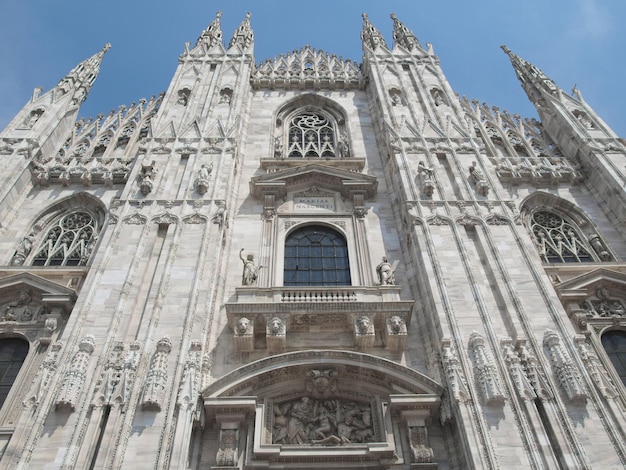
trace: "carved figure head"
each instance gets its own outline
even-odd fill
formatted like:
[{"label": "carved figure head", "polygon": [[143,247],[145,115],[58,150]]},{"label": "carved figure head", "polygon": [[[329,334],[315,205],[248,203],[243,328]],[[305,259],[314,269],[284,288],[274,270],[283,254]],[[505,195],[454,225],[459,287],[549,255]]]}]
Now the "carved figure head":
[{"label": "carved figure head", "polygon": [[283,331],[283,323],[281,319],[277,317],[275,317],[270,320],[269,325],[269,330],[271,335],[278,335],[282,333]]},{"label": "carved figure head", "polygon": [[244,317],[238,319],[236,323],[235,330],[237,335],[243,335],[247,333],[250,325],[250,323],[249,319],[248,319]]},{"label": "carved figure head", "polygon": [[404,320],[399,316],[395,315],[389,319],[389,323],[391,330],[394,334],[396,334],[400,333],[403,328],[404,324]]},{"label": "carved figure head", "polygon": [[367,334],[369,331],[371,323],[370,319],[366,316],[359,316],[356,320],[356,324],[357,332],[361,334]]}]

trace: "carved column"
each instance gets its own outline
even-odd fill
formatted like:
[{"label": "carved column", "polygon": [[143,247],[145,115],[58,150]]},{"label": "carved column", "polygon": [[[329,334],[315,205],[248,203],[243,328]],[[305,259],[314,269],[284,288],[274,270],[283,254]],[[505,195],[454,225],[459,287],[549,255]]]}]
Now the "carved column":
[{"label": "carved column", "polygon": [[86,378],[90,357],[95,348],[95,340],[92,335],[88,335],[79,342],[79,350],[74,354],[69,368],[65,374],[56,403],[56,408],[61,409],[65,408],[74,411],[79,398],[80,392],[84,384]]},{"label": "carved column", "polygon": [[505,401],[505,397],[495,362],[491,354],[485,345],[485,339],[477,332],[473,332],[470,337],[469,345],[472,349],[474,360],[474,365],[479,385],[483,395],[486,404],[491,405],[501,404]]},{"label": "carved column", "polygon": [[161,411],[166,392],[167,378],[168,357],[172,347],[170,339],[167,336],[158,341],[155,354],[152,358],[142,398],[141,405],[144,410],[150,410]]},{"label": "carved column", "polygon": [[544,344],[548,349],[553,371],[557,377],[560,384],[568,399],[573,402],[579,401],[585,402],[588,397],[585,389],[582,383],[582,379],[571,358],[561,343],[561,340],[557,333],[549,329],[545,331],[544,340]]}]

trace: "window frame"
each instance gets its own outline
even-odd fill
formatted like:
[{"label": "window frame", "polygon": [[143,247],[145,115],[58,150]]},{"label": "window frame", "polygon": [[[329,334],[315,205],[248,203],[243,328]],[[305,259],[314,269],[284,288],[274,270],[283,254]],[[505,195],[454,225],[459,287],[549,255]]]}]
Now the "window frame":
[{"label": "window frame", "polygon": [[[352,285],[351,271],[348,246],[348,241],[342,233],[329,225],[311,223],[298,226],[286,233],[284,238],[283,271],[283,286],[296,288],[307,287],[344,287]],[[305,246],[299,242],[307,239],[312,241],[317,235],[318,231],[322,233],[318,241],[320,242],[319,258],[311,251],[312,244]],[[292,269],[288,260],[294,260],[296,268]],[[288,274],[293,272],[294,276],[293,280],[287,280]],[[311,278],[318,273],[321,275],[319,280]],[[338,249],[343,252],[343,256],[337,256]],[[313,262],[320,258],[319,267]],[[333,266],[325,262],[333,259]],[[304,265],[305,269],[298,270],[298,266]],[[342,281],[341,273],[347,274]],[[288,245],[293,240],[299,243]],[[333,244],[322,244],[324,240]],[[326,275],[331,273],[335,273],[334,277]],[[301,272],[309,274],[306,275],[299,276]],[[293,248],[294,256],[290,255]],[[345,268],[339,265],[345,263]],[[306,249],[307,256],[303,256]],[[296,241],[295,236],[300,236]],[[309,281],[304,281],[305,276]],[[332,282],[330,277],[334,278]]]}]

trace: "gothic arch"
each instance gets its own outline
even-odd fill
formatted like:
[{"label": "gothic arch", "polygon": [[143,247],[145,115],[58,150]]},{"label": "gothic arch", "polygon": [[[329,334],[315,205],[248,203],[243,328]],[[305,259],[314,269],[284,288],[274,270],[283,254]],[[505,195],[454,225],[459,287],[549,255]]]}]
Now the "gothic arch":
[{"label": "gothic arch", "polygon": [[541,242],[533,231],[533,226],[542,227],[541,222],[535,219],[550,216],[560,220],[567,231],[567,236],[562,236],[563,240],[568,239],[571,243],[575,243],[577,247],[574,251],[581,250],[583,257],[576,256],[576,261],[610,261],[615,258],[600,234],[597,228],[581,209],[571,202],[543,191],[536,191],[522,202],[520,211],[523,222],[531,233],[540,249],[540,254],[545,261],[554,262],[541,246]]},{"label": "gothic arch", "polygon": [[201,394],[204,400],[212,398],[251,395],[264,398],[281,389],[296,389],[299,384],[304,391],[305,376],[297,378],[296,382],[276,380],[277,370],[283,376],[290,374],[296,375],[305,370],[336,367],[350,370],[350,374],[360,377],[356,382],[350,382],[348,388],[353,391],[362,386],[368,393],[383,394],[427,394],[439,396],[443,393],[443,387],[435,381],[422,373],[381,357],[359,352],[332,350],[310,350],[286,353],[265,358],[243,366],[225,375],[203,390]]},{"label": "gothic arch", "polygon": [[335,102],[319,95],[311,94],[305,94],[289,101],[276,112],[276,127],[274,133],[274,157],[279,158],[350,158],[350,142],[346,122],[346,111]]},{"label": "gothic arch", "polygon": [[[263,464],[265,468],[300,468],[309,470],[320,468],[319,462],[331,462],[336,469],[339,463],[366,469],[383,469],[383,462],[399,458],[405,445],[415,452],[418,448],[425,450],[425,459],[419,462],[433,462],[427,428],[440,427],[436,417],[443,388],[427,376],[394,362],[367,354],[333,350],[314,350],[282,354],[259,360],[230,372],[205,389],[201,394],[207,423],[216,423],[219,430],[219,440],[213,447],[214,462],[221,466],[236,461],[244,455],[247,461]],[[244,447],[237,444],[246,441],[251,444]]]},{"label": "gothic arch", "polygon": [[[106,208],[98,198],[87,193],[80,193],[63,199],[40,212],[34,219],[29,230],[18,244],[15,252],[11,260],[11,265],[21,265],[31,263],[42,248],[45,241],[54,225],[60,223],[62,218],[73,214],[82,215],[82,218],[89,219],[90,226],[88,239],[83,240],[84,249],[80,251],[83,255],[87,254],[86,250],[93,250],[106,219]],[[88,252],[89,257],[93,251]]]},{"label": "gothic arch", "polygon": [[327,98],[323,96],[311,93],[307,93],[295,97],[289,100],[280,107],[276,112],[276,124],[280,126],[285,123],[285,118],[302,109],[311,109],[322,110],[331,117],[341,126],[345,125],[347,114],[346,110],[335,101]]}]

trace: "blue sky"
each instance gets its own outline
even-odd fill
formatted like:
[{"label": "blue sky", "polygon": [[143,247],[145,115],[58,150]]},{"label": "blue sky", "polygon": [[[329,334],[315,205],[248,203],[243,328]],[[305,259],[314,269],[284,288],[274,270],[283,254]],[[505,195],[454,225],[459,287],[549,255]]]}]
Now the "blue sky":
[{"label": "blue sky", "polygon": [[0,33],[0,130],[29,99],[34,87],[51,88],[75,65],[110,42],[113,48],[106,54],[100,75],[81,111],[81,116],[90,117],[166,90],[186,41],[193,43],[221,9],[224,41],[228,41],[247,11],[251,11],[255,40],[255,61],[259,62],[307,45],[361,62],[361,13],[365,12],[392,45],[392,22],[388,15],[393,12],[412,30],[423,44],[432,43],[446,76],[457,93],[529,118],[537,115],[516,79],[508,59],[498,46],[503,44],[541,69],[567,92],[576,84],[584,97],[619,135],[626,136],[626,100],[621,88],[626,82],[626,27],[626,0],[525,0],[520,2],[451,0],[430,1],[412,0],[317,0],[311,3],[292,0],[177,0],[85,2],[76,0],[4,0],[0,6],[0,18],[4,19]]}]

